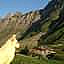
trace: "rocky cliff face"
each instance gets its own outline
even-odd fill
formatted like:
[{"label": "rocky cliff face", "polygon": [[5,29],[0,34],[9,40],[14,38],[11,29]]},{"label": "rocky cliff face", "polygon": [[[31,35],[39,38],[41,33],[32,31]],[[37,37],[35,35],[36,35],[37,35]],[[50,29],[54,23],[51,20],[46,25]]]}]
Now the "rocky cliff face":
[{"label": "rocky cliff face", "polygon": [[[31,11],[28,13],[23,14],[19,12],[13,13],[15,14],[10,14],[6,16],[2,19],[1,18],[0,27],[0,39],[1,37],[0,41],[4,40],[3,39],[3,37],[7,38],[5,37],[10,34],[15,33],[17,34],[17,38],[19,41],[23,41],[23,43],[25,39],[28,39],[32,37],[37,35],[42,32],[43,33],[44,31],[45,34],[40,36],[40,37],[41,38],[36,41],[38,42],[42,45],[43,44],[44,45],[48,45],[49,43],[50,48],[52,46],[53,47],[58,44],[63,44],[64,41],[64,10],[63,12],[64,8],[64,0],[53,0],[50,2],[49,3],[44,9],[37,10],[35,11]],[[30,39],[29,44],[31,41]],[[54,46],[51,45],[54,44]],[[61,46],[63,47],[64,45]],[[37,37],[39,37],[38,35]]]}]

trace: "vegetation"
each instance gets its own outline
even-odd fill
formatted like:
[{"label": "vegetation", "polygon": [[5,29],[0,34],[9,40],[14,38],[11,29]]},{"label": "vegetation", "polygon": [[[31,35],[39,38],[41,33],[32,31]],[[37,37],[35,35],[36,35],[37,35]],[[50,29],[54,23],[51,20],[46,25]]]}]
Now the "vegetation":
[{"label": "vegetation", "polygon": [[[15,60],[13,60],[12,64],[48,64],[48,61],[43,58],[42,60],[40,60],[36,58],[33,58],[28,56],[25,57],[25,56],[16,56]],[[43,61],[42,60],[43,60]]]},{"label": "vegetation", "polygon": [[[18,50],[22,52],[21,53],[19,56],[16,56],[12,63],[13,64],[30,64],[28,63],[33,64],[63,64],[64,60],[63,62],[64,58],[64,0],[54,0],[50,1],[48,5],[43,9],[38,10],[34,11],[31,11],[27,13],[23,14],[21,12],[17,12],[11,16],[11,14],[8,15],[4,18],[0,20],[0,43],[1,41],[0,45],[1,47],[8,38],[8,36],[14,34],[12,33],[16,33],[17,35],[17,39],[21,46],[20,50]],[[45,58],[40,59],[33,57],[33,58],[30,56],[22,56],[22,53],[28,54],[26,52],[30,49],[34,48],[35,46],[36,48],[40,46],[46,47],[51,48],[53,48],[55,50],[56,54],[56,56],[54,58],[50,59],[43,59]],[[44,33],[46,34],[41,34]]]}]

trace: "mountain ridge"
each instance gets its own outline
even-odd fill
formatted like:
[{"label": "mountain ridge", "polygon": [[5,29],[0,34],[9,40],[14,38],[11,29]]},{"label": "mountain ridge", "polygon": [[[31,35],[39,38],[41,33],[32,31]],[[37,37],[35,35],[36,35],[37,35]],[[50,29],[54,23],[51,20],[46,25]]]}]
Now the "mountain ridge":
[{"label": "mountain ridge", "polygon": [[[23,41],[21,40],[27,39],[31,37],[36,35],[41,32],[44,33],[42,32],[46,32],[46,34],[41,36],[39,40],[41,41],[39,43],[43,42],[41,45],[44,43],[46,45],[50,44],[50,46],[52,42],[54,44],[56,41],[58,43],[59,40],[63,40],[64,36],[63,33],[64,35],[64,26],[63,28],[64,24],[64,20],[63,22],[64,15],[62,14],[64,14],[63,9],[64,11],[64,4],[63,6],[64,2],[63,0],[59,1],[61,0],[53,0],[50,2],[49,3],[44,9],[37,10],[35,11],[31,11],[27,13],[23,14],[19,12],[14,13],[16,14],[9,15],[2,19],[1,18],[0,27],[1,31],[0,29],[0,35],[1,33],[0,38],[1,38],[0,41],[4,39],[2,38],[5,37],[5,39],[7,35],[15,33],[17,34],[17,37],[18,41]],[[61,43],[63,43],[62,41]]]}]

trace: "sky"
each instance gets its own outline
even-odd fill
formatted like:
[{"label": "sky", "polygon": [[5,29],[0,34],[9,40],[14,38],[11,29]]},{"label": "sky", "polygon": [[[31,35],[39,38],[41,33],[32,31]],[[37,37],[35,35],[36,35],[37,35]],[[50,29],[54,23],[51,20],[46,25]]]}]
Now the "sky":
[{"label": "sky", "polygon": [[10,12],[14,12],[18,11],[24,13],[34,10],[39,10],[37,9],[43,8],[48,4],[48,0],[0,0],[0,16],[2,16]]}]

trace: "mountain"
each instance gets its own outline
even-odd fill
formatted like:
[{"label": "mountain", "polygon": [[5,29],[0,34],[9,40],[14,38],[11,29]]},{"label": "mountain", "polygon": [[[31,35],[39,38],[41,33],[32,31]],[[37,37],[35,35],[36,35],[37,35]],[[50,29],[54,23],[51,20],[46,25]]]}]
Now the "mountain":
[{"label": "mountain", "polygon": [[4,37],[6,41],[6,36],[8,36],[10,34],[15,33],[19,33],[19,31],[22,35],[25,31],[26,33],[26,29],[27,31],[28,29],[32,24],[32,23],[36,22],[37,19],[38,21],[40,14],[39,16],[39,12],[35,11],[31,11],[31,12],[25,14],[19,13],[21,12],[11,13],[7,14],[5,17],[0,20],[0,41],[3,41],[3,37]]},{"label": "mountain", "polygon": [[[48,5],[43,9],[38,10],[34,11],[31,11],[27,13],[23,14],[20,12],[12,13],[8,13],[4,18],[0,19],[0,40],[1,44],[0,42],[1,46],[4,42],[4,41],[8,39],[8,36],[14,33],[18,34],[17,35],[17,39],[20,43],[21,41],[21,44],[25,45],[29,47],[30,45],[28,46],[29,42],[30,43],[36,44],[34,46],[30,47],[31,48],[39,45],[40,47],[40,45],[47,46],[47,47],[56,49],[64,50],[64,10],[63,12],[64,8],[64,0],[54,0],[50,1]],[[34,39],[37,41],[32,40]],[[37,44],[34,43],[38,42]],[[57,51],[59,50],[55,50]],[[38,38],[35,38],[36,37]]]}]

